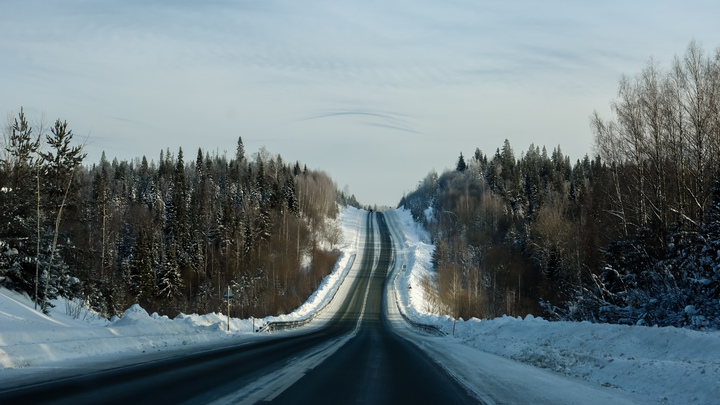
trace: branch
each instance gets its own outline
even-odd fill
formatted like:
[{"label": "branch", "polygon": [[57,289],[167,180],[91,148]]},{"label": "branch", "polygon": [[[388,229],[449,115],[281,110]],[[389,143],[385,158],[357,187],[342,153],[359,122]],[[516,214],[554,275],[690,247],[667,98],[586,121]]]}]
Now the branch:
[{"label": "branch", "polygon": [[690,190],[690,188],[686,186],[686,189],[699,209],[702,211],[703,210],[703,206],[702,205],[697,199],[697,198],[694,193]]},{"label": "branch", "polygon": [[697,227],[699,226],[697,222],[693,220],[683,213],[674,208],[670,208],[670,211],[675,213],[679,215],[685,220],[691,223],[695,226]]}]

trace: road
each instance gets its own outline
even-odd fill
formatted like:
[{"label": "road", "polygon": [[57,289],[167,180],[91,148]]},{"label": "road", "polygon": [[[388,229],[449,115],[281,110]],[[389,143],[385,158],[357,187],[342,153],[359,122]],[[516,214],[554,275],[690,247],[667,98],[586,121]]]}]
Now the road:
[{"label": "road", "polygon": [[383,213],[370,213],[366,225],[364,249],[358,253],[360,267],[349,294],[331,320],[320,328],[307,328],[307,332],[277,333],[263,340],[139,364],[125,366],[54,380],[40,382],[0,392],[0,403],[57,403],[62,404],[101,403],[143,404],[184,403],[210,403],[219,404],[264,402],[282,404],[330,403],[334,404],[355,403],[391,404],[404,403],[478,403],[475,398],[420,349],[392,331],[383,310],[385,282],[394,257],[392,239]]}]

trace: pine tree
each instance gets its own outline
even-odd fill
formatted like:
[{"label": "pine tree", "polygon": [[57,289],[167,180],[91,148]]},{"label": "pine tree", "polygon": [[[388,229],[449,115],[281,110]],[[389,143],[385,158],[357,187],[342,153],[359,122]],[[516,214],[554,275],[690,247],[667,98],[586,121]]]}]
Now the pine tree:
[{"label": "pine tree", "polygon": [[[4,157],[0,162],[0,243],[2,238],[9,238],[11,242],[8,247],[18,251],[18,255],[5,255],[0,252],[0,271],[9,277],[12,284],[25,291],[33,291],[32,285],[35,286],[33,297],[37,300],[37,286],[39,274],[39,263],[31,265],[39,254],[39,238],[41,215],[37,193],[42,162],[37,153],[40,145],[40,135],[33,137],[31,128],[21,107],[20,115],[15,119],[8,137]],[[24,239],[35,239],[34,243],[17,243]]]},{"label": "pine tree", "polygon": [[[45,276],[45,282],[43,302],[43,311],[46,310],[47,300],[53,298],[53,291],[65,290],[66,285],[59,285],[75,278],[68,275],[68,267],[62,260],[54,261],[60,229],[63,211],[67,206],[67,210],[73,212],[75,202],[79,196],[73,183],[76,170],[81,164],[86,155],[80,146],[69,147],[73,135],[71,130],[67,130],[67,122],[61,123],[58,118],[51,132],[52,136],[46,136],[51,151],[42,154],[44,160],[48,163],[46,171],[47,177],[46,185],[50,211],[55,220],[53,236],[49,259]],[[66,299],[75,297],[66,295]],[[49,283],[53,279],[53,286]]]},{"label": "pine tree", "polygon": [[31,223],[34,216],[34,187],[29,187],[30,183],[34,185],[37,172],[36,165],[40,163],[36,155],[40,145],[40,137],[33,137],[32,129],[29,125],[21,107],[20,115],[14,121],[7,143],[5,157],[0,163],[7,177],[0,186],[3,190],[0,195],[0,236],[6,236],[26,237],[30,234],[33,223]]},{"label": "pine tree", "polygon": [[[46,193],[52,213],[56,214],[64,199],[68,187],[73,187],[72,182],[72,178],[75,171],[81,164],[86,156],[82,151],[82,146],[70,146],[73,136],[72,131],[67,128],[67,122],[62,122],[58,119],[51,131],[51,135],[46,135],[47,144],[49,145],[49,152],[42,153],[43,159],[47,162],[46,175]],[[68,203],[74,202],[72,197],[78,193],[70,193],[71,199]]]},{"label": "pine tree", "polygon": [[456,171],[459,172],[464,172],[467,168],[464,158],[461,151],[456,167]]},{"label": "pine tree", "polygon": [[237,147],[236,152],[236,160],[238,165],[240,165],[243,161],[245,158],[245,152],[244,145],[242,139],[242,137],[238,137]]}]

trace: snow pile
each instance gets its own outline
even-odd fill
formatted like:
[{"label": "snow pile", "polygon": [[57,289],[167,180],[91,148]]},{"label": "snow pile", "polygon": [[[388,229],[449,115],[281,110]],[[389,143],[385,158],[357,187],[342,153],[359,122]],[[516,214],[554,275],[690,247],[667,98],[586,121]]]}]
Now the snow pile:
[{"label": "snow pile", "polygon": [[[147,323],[151,323],[153,319],[164,319],[160,317],[151,318],[147,312],[140,305],[136,304],[131,306],[128,310],[126,310],[122,318],[114,319],[114,325],[117,326],[135,325]],[[164,317],[168,319],[170,318]]]},{"label": "snow pile", "polygon": [[[397,286],[400,303],[408,317],[421,323],[438,325],[449,335],[441,341],[460,342],[476,349],[583,379],[600,385],[612,387],[642,395],[652,401],[672,403],[716,403],[720,397],[720,337],[720,332],[703,332],[679,328],[597,324],[585,322],[551,322],[529,315],[524,319],[505,317],[482,321],[475,318],[465,321],[433,314],[436,305],[427,301],[422,288],[413,286],[432,273],[431,257],[434,247],[427,243],[427,235],[412,219],[408,211],[397,210],[388,213],[389,225],[398,246],[398,261],[405,261],[407,271],[398,270]],[[412,290],[407,291],[406,284],[412,284]]]},{"label": "snow pile", "polygon": [[234,342],[238,339],[262,338],[252,330],[257,329],[269,322],[307,317],[321,309],[332,299],[348,270],[357,251],[360,236],[359,229],[365,211],[349,207],[341,212],[338,221],[343,231],[344,243],[340,248],[343,253],[335,268],[306,303],[291,314],[261,319],[242,319],[230,318],[230,331],[228,331],[228,317],[222,313],[196,314],[181,314],[173,319],[154,313],[150,314],[138,305],[132,305],[121,318],[114,317],[110,322],[82,309],[82,304],[62,299],[54,301],[50,317],[35,310],[33,302],[26,296],[0,287],[0,372],[8,372],[14,369],[35,367],[57,362],[83,361],[89,359],[98,360],[139,353],[175,350],[192,344]]}]

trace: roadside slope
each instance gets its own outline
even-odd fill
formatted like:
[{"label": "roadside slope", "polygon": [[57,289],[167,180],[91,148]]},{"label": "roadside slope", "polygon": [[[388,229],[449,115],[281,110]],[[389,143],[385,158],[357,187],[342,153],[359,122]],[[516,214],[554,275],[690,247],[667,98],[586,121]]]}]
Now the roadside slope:
[{"label": "roadside slope", "polygon": [[227,315],[220,312],[202,315],[194,314],[181,314],[174,319],[149,313],[136,305],[127,310],[122,318],[116,318],[110,321],[99,318],[85,309],[82,303],[56,300],[50,317],[33,310],[33,302],[25,296],[0,287],[0,377],[18,374],[26,374],[52,366],[72,367],[78,365],[152,353],[182,351],[193,345],[212,345],[237,343],[244,340],[264,338],[263,334],[253,333],[253,325],[256,329],[268,323],[278,320],[302,319],[325,307],[337,293],[339,299],[346,290],[340,289],[361,244],[367,215],[365,211],[350,207],[342,210],[338,220],[343,232],[343,242],[338,246],[342,253],[331,274],[326,277],[308,301],[291,314],[261,319],[244,319],[230,318],[230,332],[227,328]]},{"label": "roadside slope", "polygon": [[[596,386],[611,387],[623,392],[636,394],[650,402],[689,403],[717,403],[720,392],[720,332],[702,332],[685,329],[567,322],[551,322],[528,315],[525,319],[505,317],[488,320],[471,319],[466,321],[432,313],[433,304],[426,301],[418,282],[433,272],[430,260],[434,247],[429,242],[428,236],[412,219],[408,211],[394,210],[386,213],[396,241],[399,271],[397,296],[407,315],[417,322],[437,325],[449,335],[443,338],[421,338],[437,353],[462,353],[453,366],[463,368],[473,357],[481,362],[490,354],[521,362],[567,376],[581,379]],[[407,264],[407,270],[402,273],[401,264]],[[407,290],[407,284],[414,287]]]}]

